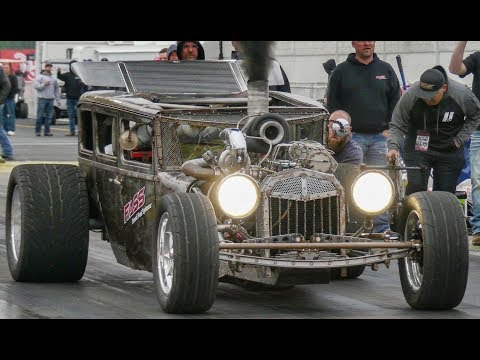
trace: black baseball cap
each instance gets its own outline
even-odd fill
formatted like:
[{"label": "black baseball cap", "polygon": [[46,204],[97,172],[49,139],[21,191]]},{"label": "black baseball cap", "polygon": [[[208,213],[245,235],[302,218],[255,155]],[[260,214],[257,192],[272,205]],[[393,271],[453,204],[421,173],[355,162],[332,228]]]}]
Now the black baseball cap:
[{"label": "black baseball cap", "polygon": [[446,82],[444,74],[440,71],[436,69],[428,69],[421,75],[420,80],[417,87],[412,88],[412,91],[415,96],[423,99],[428,100],[434,97],[440,89]]}]

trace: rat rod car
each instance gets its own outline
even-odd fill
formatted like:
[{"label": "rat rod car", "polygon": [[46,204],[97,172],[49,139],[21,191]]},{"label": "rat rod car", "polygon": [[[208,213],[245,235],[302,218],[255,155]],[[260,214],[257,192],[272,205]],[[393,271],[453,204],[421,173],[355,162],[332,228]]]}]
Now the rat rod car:
[{"label": "rat rod car", "polygon": [[[85,93],[78,104],[79,133],[78,166],[61,164],[28,164],[15,166],[8,184],[6,216],[6,243],[10,272],[15,281],[32,282],[79,281],[86,268],[90,231],[102,231],[102,239],[108,241],[119,264],[153,273],[156,295],[163,310],[170,313],[197,313],[209,310],[214,302],[219,280],[252,289],[284,289],[299,284],[322,284],[334,279],[359,277],[367,265],[376,271],[379,264],[388,265],[398,258],[401,283],[406,302],[414,309],[450,309],[462,302],[468,277],[468,238],[464,215],[455,195],[444,192],[421,192],[405,197],[401,174],[406,169],[395,163],[378,169],[337,163],[326,146],[328,131],[328,113],[321,103],[301,96],[268,90],[267,81],[248,79],[239,61],[159,62],[151,61],[74,63],[73,69],[87,85],[116,88]],[[390,210],[392,231],[372,234],[372,216]]]}]

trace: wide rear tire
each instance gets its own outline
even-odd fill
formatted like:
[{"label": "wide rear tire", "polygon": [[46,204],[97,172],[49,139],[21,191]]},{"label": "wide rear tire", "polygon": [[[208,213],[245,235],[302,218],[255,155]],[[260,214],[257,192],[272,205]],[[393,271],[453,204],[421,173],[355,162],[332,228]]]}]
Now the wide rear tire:
[{"label": "wide rear tire", "polygon": [[88,199],[84,174],[77,166],[71,165],[47,164],[17,165],[12,171],[8,185],[6,207],[6,243],[8,263],[11,274],[16,281],[29,282],[74,282],[82,278],[87,263],[89,239],[88,215]]},{"label": "wide rear tire", "polygon": [[469,259],[468,238],[464,215],[458,200],[455,195],[447,192],[434,191],[432,192],[419,192],[412,194],[406,198],[401,229],[403,229],[403,237],[405,241],[416,240],[422,244],[420,250],[413,252],[411,257],[407,257],[399,260],[399,269],[402,288],[406,300],[413,309],[439,310],[455,308],[462,301],[466,288],[468,275]]},{"label": "wide rear tire", "polygon": [[156,295],[163,310],[168,313],[200,313],[209,310],[214,302],[218,285],[219,265],[219,252],[217,223],[213,207],[209,199],[205,196],[200,194],[180,193],[172,193],[161,198],[152,240],[152,263]]}]

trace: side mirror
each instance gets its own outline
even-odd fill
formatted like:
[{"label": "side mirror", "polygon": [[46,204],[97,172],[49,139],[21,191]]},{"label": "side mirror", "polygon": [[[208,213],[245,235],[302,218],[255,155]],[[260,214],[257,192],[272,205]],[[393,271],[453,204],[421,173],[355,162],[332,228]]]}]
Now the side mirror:
[{"label": "side mirror", "polygon": [[138,146],[139,140],[138,136],[136,132],[131,130],[126,130],[120,137],[120,144],[121,148],[128,151],[132,150]]}]

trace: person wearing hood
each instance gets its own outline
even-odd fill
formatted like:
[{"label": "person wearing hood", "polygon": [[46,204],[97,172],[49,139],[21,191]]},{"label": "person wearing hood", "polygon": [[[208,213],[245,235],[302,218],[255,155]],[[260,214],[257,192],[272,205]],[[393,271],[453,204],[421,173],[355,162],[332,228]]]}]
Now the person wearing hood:
[{"label": "person wearing hood", "polygon": [[79,77],[72,71],[72,64],[76,62],[76,60],[72,60],[69,64],[69,72],[62,74],[60,68],[58,68],[57,73],[57,78],[65,82],[64,89],[66,93],[67,101],[67,110],[69,118],[69,124],[70,132],[65,135],[68,136],[76,136],[77,113],[76,109],[80,96],[81,96],[83,84]]},{"label": "person wearing hood", "polygon": [[433,168],[433,190],[450,192],[455,194],[457,180],[465,161],[464,154],[464,142],[475,130],[480,124],[480,103],[472,91],[463,84],[448,78],[446,71],[442,66],[438,65],[422,73],[419,82],[414,83],[402,96],[394,109],[389,128],[390,134],[387,143],[388,149],[387,160],[391,162],[398,158],[400,145],[404,140],[405,162],[406,166],[417,166],[424,167],[425,172],[417,170],[407,170],[408,184],[406,190],[407,195],[415,192],[427,190],[429,174]]},{"label": "person wearing hood", "polygon": [[178,59],[181,60],[193,61],[196,60],[205,60],[205,54],[204,49],[199,41],[177,41],[177,50],[176,48]]},{"label": "person wearing hood", "polygon": [[167,51],[167,60],[171,61],[175,61],[179,60],[177,54],[177,45],[176,43],[172,43],[169,47]]}]

